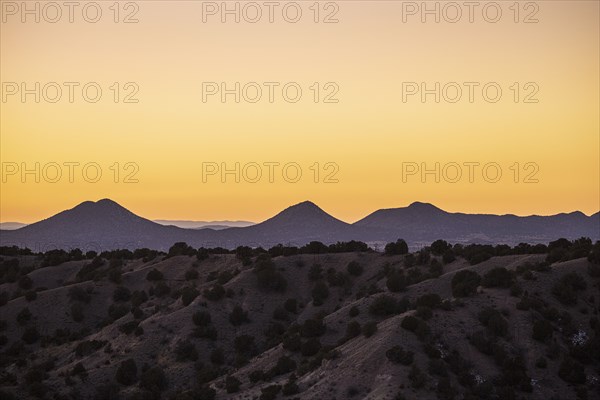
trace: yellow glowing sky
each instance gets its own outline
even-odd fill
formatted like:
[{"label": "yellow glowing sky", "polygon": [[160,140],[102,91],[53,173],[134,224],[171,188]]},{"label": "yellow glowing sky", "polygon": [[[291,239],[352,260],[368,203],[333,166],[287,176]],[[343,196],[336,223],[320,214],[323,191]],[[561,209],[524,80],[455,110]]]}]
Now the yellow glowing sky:
[{"label": "yellow glowing sky", "polygon": [[[539,1],[538,23],[515,23],[509,2],[502,2],[503,16],[499,23],[487,23],[476,10],[474,23],[463,20],[457,23],[420,23],[418,14],[402,23],[402,3],[389,1],[339,1],[338,24],[314,23],[310,2],[300,2],[304,17],[296,24],[287,23],[276,10],[274,23],[220,23],[217,15],[202,23],[202,2],[184,1],[138,1],[137,24],[114,23],[110,0],[102,3],[103,17],[97,24],[86,23],[76,9],[74,23],[69,23],[65,14],[59,23],[20,23],[20,15],[3,15],[0,31],[0,79],[3,83],[98,82],[104,93],[98,104],[85,103],[77,89],[72,105],[66,98],[66,88],[59,103],[21,101],[17,94],[0,103],[0,155],[4,168],[10,163],[33,163],[97,162],[104,174],[98,183],[87,183],[76,169],[75,182],[68,182],[65,167],[61,181],[35,183],[32,177],[7,176],[0,194],[0,221],[33,222],[84,201],[109,197],[146,218],[205,220],[236,219],[259,221],[292,204],[309,199],[337,217],[352,222],[379,208],[404,206],[415,200],[429,202],[449,211],[530,214],[548,214],[576,210],[591,214],[600,209],[599,74],[599,3],[595,1]],[[218,96],[202,103],[202,82],[226,82],[231,86],[236,82],[299,82],[304,97],[295,104],[284,102],[279,91],[273,104],[264,99],[255,104],[218,101]],[[426,82],[431,86],[436,82],[498,82],[504,93],[499,103],[486,103],[476,89],[474,103],[468,103],[466,92],[458,103],[421,103],[418,95],[402,103],[402,82]],[[223,184],[217,176],[202,182],[202,162],[233,163],[297,162],[304,173],[299,183],[287,183],[276,169],[275,182],[233,182],[232,176]],[[465,177],[457,183],[422,181],[417,175],[402,181],[402,162],[433,163],[497,162],[504,173],[499,183],[486,183],[478,169],[472,184]],[[135,82],[139,87],[138,104],[114,103],[109,86],[116,83]],[[313,103],[309,87],[314,83],[337,82],[337,104]],[[531,81],[539,85],[538,104],[514,103],[510,86],[517,81],[522,86]],[[122,181],[126,162],[138,164],[137,183],[115,183],[109,166],[120,162]],[[337,183],[314,183],[311,164],[320,163],[322,181],[325,162],[338,164]],[[523,183],[526,162],[536,163],[538,183]],[[511,167],[517,161],[522,169],[518,184],[514,182]],[[521,10],[521,19],[532,10]]]}]

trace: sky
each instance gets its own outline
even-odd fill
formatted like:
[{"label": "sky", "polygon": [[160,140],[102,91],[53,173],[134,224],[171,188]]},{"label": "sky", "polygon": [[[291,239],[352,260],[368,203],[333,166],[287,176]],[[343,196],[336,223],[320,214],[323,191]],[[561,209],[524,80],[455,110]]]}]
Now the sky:
[{"label": "sky", "polygon": [[337,217],[351,223],[377,209],[405,206],[414,201],[430,202],[447,211],[527,215],[545,215],[578,210],[590,215],[600,209],[599,1],[582,1],[494,2],[481,2],[472,10],[458,3],[428,2],[429,14],[419,2],[384,1],[276,2],[272,9],[263,2],[227,2],[228,14],[218,2],[182,1],[95,2],[81,2],[73,10],[32,2],[0,1],[0,156],[1,162],[0,221],[35,222],[84,201],[110,198],[147,219],[214,220],[230,219],[260,221],[293,204],[309,199]]}]

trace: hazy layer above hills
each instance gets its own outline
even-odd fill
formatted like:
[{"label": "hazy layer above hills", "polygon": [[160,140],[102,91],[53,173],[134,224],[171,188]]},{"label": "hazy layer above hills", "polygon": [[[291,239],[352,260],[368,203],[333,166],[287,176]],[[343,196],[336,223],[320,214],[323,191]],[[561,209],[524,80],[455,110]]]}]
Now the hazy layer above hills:
[{"label": "hazy layer above hills", "polygon": [[378,210],[352,225],[333,217],[313,203],[308,201],[289,207],[268,220],[251,226],[220,229],[186,229],[171,225],[167,226],[148,220],[133,213],[111,200],[105,199],[95,202],[87,201],[71,209],[59,213],[49,218],[13,231],[0,230],[0,245],[16,245],[42,251],[52,248],[75,248],[105,250],[120,248],[132,249],[146,247],[165,251],[175,242],[186,242],[194,247],[218,247],[233,248],[240,245],[270,247],[279,243],[300,246],[312,241],[320,241],[326,244],[342,241],[357,240],[380,245],[403,237],[413,249],[438,238],[461,243],[504,243],[513,245],[521,242],[542,243],[561,237],[572,239],[585,236],[595,240],[600,239],[600,213],[589,216],[579,212],[549,216],[527,216],[450,213],[429,204],[416,202],[407,207]]},{"label": "hazy layer above hills", "polygon": [[168,226],[170,225],[188,229],[198,229],[205,228],[217,230],[229,228],[234,227],[245,227],[250,226],[255,224],[254,222],[246,221],[231,221],[227,220],[221,221],[199,221],[177,220],[154,220],[152,221],[162,225]]}]

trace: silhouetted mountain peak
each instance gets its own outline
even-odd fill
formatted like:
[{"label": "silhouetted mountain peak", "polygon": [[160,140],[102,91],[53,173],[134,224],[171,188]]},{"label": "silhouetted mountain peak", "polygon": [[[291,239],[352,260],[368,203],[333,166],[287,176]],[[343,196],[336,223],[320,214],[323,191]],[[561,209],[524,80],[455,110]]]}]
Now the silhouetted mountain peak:
[{"label": "silhouetted mountain peak", "polygon": [[425,212],[435,212],[444,211],[430,203],[419,202],[417,201],[412,203],[406,208],[408,209]]},{"label": "silhouetted mountain peak", "polygon": [[336,224],[347,225],[346,223],[335,218],[310,201],[305,201],[289,207],[265,222],[272,224],[299,225],[313,225],[315,228],[323,224]]}]

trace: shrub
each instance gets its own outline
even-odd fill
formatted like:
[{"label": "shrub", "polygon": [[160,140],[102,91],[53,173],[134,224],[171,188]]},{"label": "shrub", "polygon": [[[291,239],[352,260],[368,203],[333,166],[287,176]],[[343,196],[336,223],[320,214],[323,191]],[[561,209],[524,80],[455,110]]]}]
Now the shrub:
[{"label": "shrub", "polygon": [[34,290],[30,290],[25,293],[25,299],[30,302],[35,300],[37,297],[37,292]]},{"label": "shrub", "polygon": [[259,286],[262,290],[277,292],[285,292],[287,286],[287,282],[283,275],[279,273],[275,265],[275,264],[267,254],[262,254],[257,259],[254,269],[254,273],[256,274]]},{"label": "shrub", "polygon": [[265,378],[265,375],[263,371],[261,370],[254,370],[249,373],[248,377],[250,381],[250,382],[255,383]]},{"label": "shrub", "polygon": [[564,275],[552,288],[552,294],[563,304],[568,306],[576,304],[578,292],[586,289],[586,283],[583,277],[575,272],[571,272]]},{"label": "shrub", "polygon": [[75,349],[76,356],[81,357],[89,356],[90,355],[101,348],[106,342],[99,341],[95,340],[91,340],[89,341],[85,340],[78,343]]},{"label": "shrub", "polygon": [[315,306],[319,306],[323,304],[324,300],[329,297],[329,290],[327,284],[326,284],[322,281],[318,281],[313,288],[311,292],[311,294],[313,299],[313,303]]},{"label": "shrub", "polygon": [[88,292],[88,291],[83,288],[79,286],[74,286],[69,289],[68,295],[71,301],[79,301],[85,303],[89,303],[91,300],[91,296]]},{"label": "shrub", "polygon": [[27,344],[32,344],[38,341],[39,339],[39,334],[36,328],[34,327],[27,327],[24,331],[23,335],[22,336],[22,340]]},{"label": "shrub", "polygon": [[387,288],[392,292],[397,292],[404,291],[407,285],[407,279],[403,273],[393,272],[387,276],[386,284]]},{"label": "shrub", "polygon": [[354,261],[351,261],[347,266],[347,270],[350,275],[356,276],[360,276],[363,272],[363,268],[358,262]]},{"label": "shrub", "polygon": [[185,279],[189,281],[190,280],[194,280],[198,279],[199,274],[198,273],[195,269],[188,269],[185,274]]},{"label": "shrub", "polygon": [[275,366],[271,369],[270,373],[274,376],[285,374],[291,372],[295,370],[297,366],[296,362],[288,356],[281,356],[278,360]]},{"label": "shrub", "polygon": [[454,275],[451,284],[453,296],[458,297],[467,297],[475,294],[481,279],[479,275],[476,272],[468,270],[461,270]]},{"label": "shrub", "polygon": [[295,394],[299,394],[300,390],[295,380],[290,378],[287,383],[283,386],[282,390],[282,394],[285,396],[289,396]]},{"label": "shrub", "polygon": [[125,287],[121,286],[117,286],[119,287],[116,287],[113,293],[113,300],[116,302],[125,302],[130,300],[131,298],[131,293],[129,289]]},{"label": "shrub", "polygon": [[76,322],[80,322],[84,320],[83,306],[79,303],[75,303],[71,305],[71,315],[72,319]]},{"label": "shrub", "polygon": [[233,376],[229,375],[228,375],[225,380],[225,385],[227,393],[235,393],[239,391],[241,383],[240,380]]},{"label": "shrub", "polygon": [[572,384],[584,384],[586,381],[586,376],[584,368],[581,364],[566,355],[564,359],[560,364],[558,372],[559,377],[565,381]]},{"label": "shrub", "polygon": [[369,312],[375,315],[386,316],[395,314],[403,312],[408,308],[408,300],[404,299],[399,302],[394,298],[390,296],[386,295],[381,295],[372,302],[369,307]]},{"label": "shrub", "polygon": [[193,287],[186,287],[182,289],[181,296],[182,303],[184,306],[188,306],[199,294],[199,292]]},{"label": "shrub", "polygon": [[352,317],[358,316],[360,312],[359,308],[355,306],[352,306],[349,311],[349,316]]},{"label": "shrub", "polygon": [[321,344],[319,340],[315,338],[309,338],[308,340],[301,344],[300,349],[302,355],[306,357],[308,357],[313,356],[317,354],[321,348]]},{"label": "shrub", "polygon": [[120,304],[114,303],[109,306],[108,313],[109,317],[114,321],[115,321],[121,318],[127,314],[130,310],[128,305],[126,304]]},{"label": "shrub", "polygon": [[364,336],[368,338],[374,335],[377,331],[377,322],[373,321],[369,321],[363,325],[361,331]]},{"label": "shrub", "polygon": [[489,307],[483,309],[478,315],[478,319],[483,325],[487,327],[489,332],[496,336],[505,336],[508,332],[508,323],[499,311]]},{"label": "shrub", "polygon": [[26,324],[30,321],[32,317],[31,313],[27,307],[24,307],[16,316],[16,320],[18,324],[22,326]]},{"label": "shrub", "polygon": [[130,358],[120,363],[120,364],[116,372],[115,378],[117,382],[125,386],[129,386],[137,381],[137,368],[136,364],[134,360]]},{"label": "shrub", "polygon": [[300,332],[303,337],[318,337],[324,334],[326,330],[326,327],[322,319],[306,319],[300,328]]},{"label": "shrub", "polygon": [[75,376],[79,376],[82,381],[86,379],[88,375],[88,373],[86,369],[81,362],[77,362],[71,371],[71,375]]},{"label": "shrub", "polygon": [[277,396],[278,394],[281,390],[281,386],[279,385],[271,385],[261,389],[261,395],[259,399],[260,400],[274,400]]},{"label": "shrub", "polygon": [[128,335],[134,332],[138,326],[139,325],[139,321],[133,320],[128,322],[127,322],[119,326],[119,330],[123,333]]},{"label": "shrub", "polygon": [[411,351],[406,351],[400,346],[394,346],[386,351],[386,356],[391,362],[404,365],[409,365],[413,363],[414,353]]},{"label": "shrub", "polygon": [[255,344],[255,338],[250,335],[240,335],[235,338],[234,343],[234,348],[236,352],[242,354],[246,354],[250,353],[254,350]]},{"label": "shrub", "polygon": [[198,358],[198,354],[195,345],[188,340],[183,340],[178,343],[175,349],[176,360],[180,362],[191,361],[196,361]]},{"label": "shrub", "polygon": [[413,364],[410,372],[409,373],[408,377],[411,383],[411,386],[416,389],[423,388],[421,387],[425,386],[426,380],[426,376],[420,369],[416,364]]},{"label": "shrub", "polygon": [[512,284],[514,280],[513,274],[504,267],[498,267],[492,269],[485,274],[482,279],[481,284],[485,287],[496,287],[509,288]]},{"label": "shrub", "polygon": [[213,301],[217,301],[221,299],[225,296],[225,290],[221,284],[215,283],[210,289],[206,289],[203,294],[206,299]]},{"label": "shrub", "polygon": [[29,276],[21,276],[18,281],[18,285],[21,289],[26,290],[28,290],[32,288],[33,282]]},{"label": "shrub", "polygon": [[416,315],[420,318],[424,320],[429,320],[433,315],[432,309],[428,307],[424,306],[418,306],[416,310]]},{"label": "shrub", "polygon": [[406,242],[402,239],[399,239],[395,242],[394,242],[386,244],[385,249],[385,254],[388,255],[400,255],[407,254],[408,252],[408,246]]},{"label": "shrub", "polygon": [[221,347],[217,347],[211,351],[210,358],[211,362],[214,364],[218,365],[222,365],[223,364],[225,360],[224,351]]},{"label": "shrub", "polygon": [[138,307],[148,300],[148,296],[144,290],[140,291],[135,290],[132,294],[131,298],[131,302],[133,307]]},{"label": "shrub", "polygon": [[413,316],[409,315],[409,316],[404,317],[401,323],[401,327],[409,331],[414,332],[416,331],[418,327],[420,322],[419,319]]},{"label": "shrub", "polygon": [[163,281],[159,281],[151,290],[152,290],[154,295],[158,297],[163,297],[167,295],[171,292],[171,288],[164,282]]},{"label": "shrub", "polygon": [[248,313],[242,309],[242,307],[238,305],[236,305],[233,309],[229,316],[229,320],[232,325],[237,326],[249,321],[248,317]]},{"label": "shrub", "polygon": [[208,326],[211,322],[211,316],[209,312],[203,311],[198,311],[193,314],[192,319],[194,324],[201,327],[206,326]]},{"label": "shrub", "polygon": [[148,390],[154,393],[158,393],[166,389],[168,385],[168,381],[166,376],[163,370],[160,366],[153,366],[155,367],[148,368],[143,371],[140,377],[140,381],[139,386],[144,389]]},{"label": "shrub", "polygon": [[420,306],[428,307],[432,309],[439,307],[441,305],[442,301],[439,295],[435,294],[424,294],[417,299],[416,302],[417,307]]},{"label": "shrub", "polygon": [[164,279],[163,273],[157,270],[158,269],[152,268],[154,269],[150,270],[146,276],[146,279],[149,281],[155,282],[156,281],[160,281]]},{"label": "shrub", "polygon": [[346,339],[350,339],[359,336],[361,333],[361,324],[356,321],[351,321],[347,324],[346,335]]},{"label": "shrub", "polygon": [[553,333],[553,329],[552,325],[549,321],[545,320],[538,320],[534,322],[532,336],[534,340],[538,341],[543,342],[547,340],[551,337]]},{"label": "shrub", "polygon": [[297,311],[297,300],[294,298],[290,298],[289,300],[288,298],[284,304],[284,306],[285,310],[291,313],[296,313]]}]

